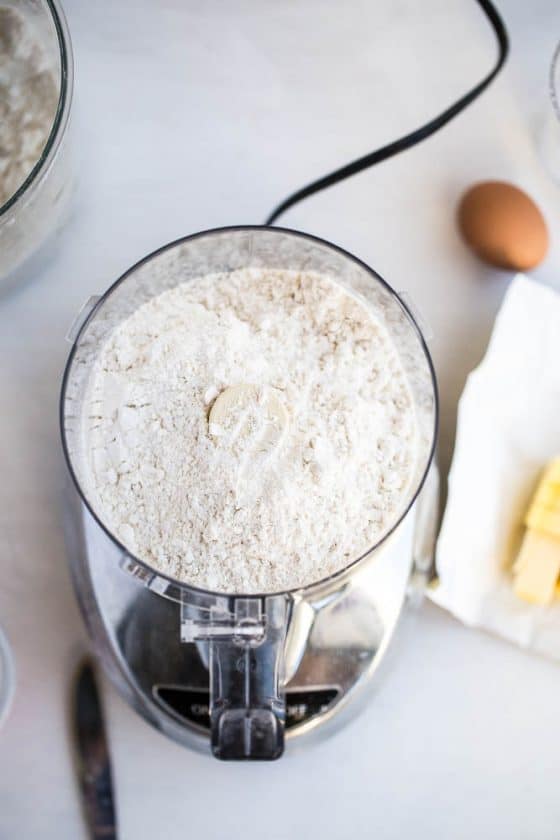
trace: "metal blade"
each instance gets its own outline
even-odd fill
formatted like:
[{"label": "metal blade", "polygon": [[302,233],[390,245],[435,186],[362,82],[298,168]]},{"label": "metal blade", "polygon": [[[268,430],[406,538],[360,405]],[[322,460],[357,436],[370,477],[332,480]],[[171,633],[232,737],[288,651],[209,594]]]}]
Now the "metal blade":
[{"label": "metal blade", "polygon": [[109,751],[98,689],[92,664],[87,661],[80,666],[77,675],[74,700],[74,728],[78,757],[78,773],[85,814],[91,837],[95,840],[109,840],[117,837],[116,818]]}]

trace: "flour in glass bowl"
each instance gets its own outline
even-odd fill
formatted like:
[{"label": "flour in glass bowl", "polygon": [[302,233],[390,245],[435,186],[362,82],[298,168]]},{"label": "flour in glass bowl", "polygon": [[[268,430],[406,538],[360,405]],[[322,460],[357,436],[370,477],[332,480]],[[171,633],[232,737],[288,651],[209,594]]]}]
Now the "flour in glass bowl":
[{"label": "flour in glass bowl", "polygon": [[58,105],[59,85],[50,52],[40,42],[39,35],[28,18],[15,9],[0,4],[0,206],[7,202],[25,181],[42,154],[53,125]]},{"label": "flour in glass bowl", "polygon": [[226,592],[250,593],[279,591],[311,585],[348,565],[380,540],[401,514],[416,467],[417,425],[412,396],[398,354],[386,329],[368,305],[326,276],[311,272],[247,269],[202,277],[171,289],[145,303],[113,331],[94,364],[83,410],[88,493],[100,518],[133,554],[160,572],[197,587]]}]

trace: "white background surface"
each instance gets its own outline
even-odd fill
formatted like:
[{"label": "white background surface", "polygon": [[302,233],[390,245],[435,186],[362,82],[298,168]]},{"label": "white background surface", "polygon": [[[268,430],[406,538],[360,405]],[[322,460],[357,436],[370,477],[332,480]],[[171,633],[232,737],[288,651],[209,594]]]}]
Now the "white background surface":
[{"label": "white background surface", "polygon": [[[467,0],[303,0],[262,1],[124,0],[65,0],[77,65],[74,124],[79,183],[73,216],[62,237],[60,253],[30,285],[0,302],[0,550],[1,554],[0,619],[11,637],[17,661],[18,685],[12,713],[0,735],[0,838],[77,838],[85,836],[73,772],[67,710],[71,675],[86,642],[67,574],[58,510],[62,473],[56,415],[59,380],[67,348],[63,336],[84,298],[104,288],[139,257],[179,235],[217,225],[261,221],[276,202],[306,181],[417,126],[481,77],[494,59],[495,43],[475,3]],[[387,669],[366,712],[326,743],[289,753],[273,765],[225,765],[172,744],[141,721],[107,686],[105,691],[122,837],[128,839],[197,837],[294,838],[551,838],[560,836],[559,668],[461,625],[434,607],[425,604],[418,614],[407,614]],[[560,10],[555,0],[502,0],[500,5],[511,32],[513,52],[506,71],[485,96],[439,135],[404,155],[304,203],[281,222],[316,233],[349,248],[380,271],[392,285],[411,294],[435,333],[432,345],[443,398],[442,460],[447,466],[452,444],[456,403],[467,373],[482,355],[508,276],[490,272],[470,256],[457,235],[453,216],[459,193],[475,179],[500,176],[526,187],[542,205],[556,241],[548,260],[535,275],[560,289],[560,189],[550,181],[535,151],[534,136],[545,100],[547,63],[560,32]]]}]

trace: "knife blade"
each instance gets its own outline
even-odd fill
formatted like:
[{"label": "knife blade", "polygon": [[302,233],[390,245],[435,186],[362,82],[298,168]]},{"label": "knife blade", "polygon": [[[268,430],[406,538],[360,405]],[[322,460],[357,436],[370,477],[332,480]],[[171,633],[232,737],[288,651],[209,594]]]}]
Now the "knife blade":
[{"label": "knife blade", "polygon": [[78,775],[85,815],[91,837],[95,840],[109,840],[117,838],[117,826],[110,758],[102,708],[95,673],[91,662],[86,661],[79,666],[76,679],[74,699],[73,722],[78,761]]}]

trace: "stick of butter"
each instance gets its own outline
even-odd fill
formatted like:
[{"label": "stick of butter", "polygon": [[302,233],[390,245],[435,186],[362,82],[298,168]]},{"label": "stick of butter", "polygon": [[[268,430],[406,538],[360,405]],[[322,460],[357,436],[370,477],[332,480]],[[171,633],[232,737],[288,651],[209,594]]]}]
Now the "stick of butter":
[{"label": "stick of butter", "polygon": [[532,603],[544,605],[551,603],[555,595],[558,579],[560,575],[560,456],[549,464],[540,481],[526,516],[525,523],[527,530],[519,553],[513,568],[514,578],[514,591],[517,596]]}]

